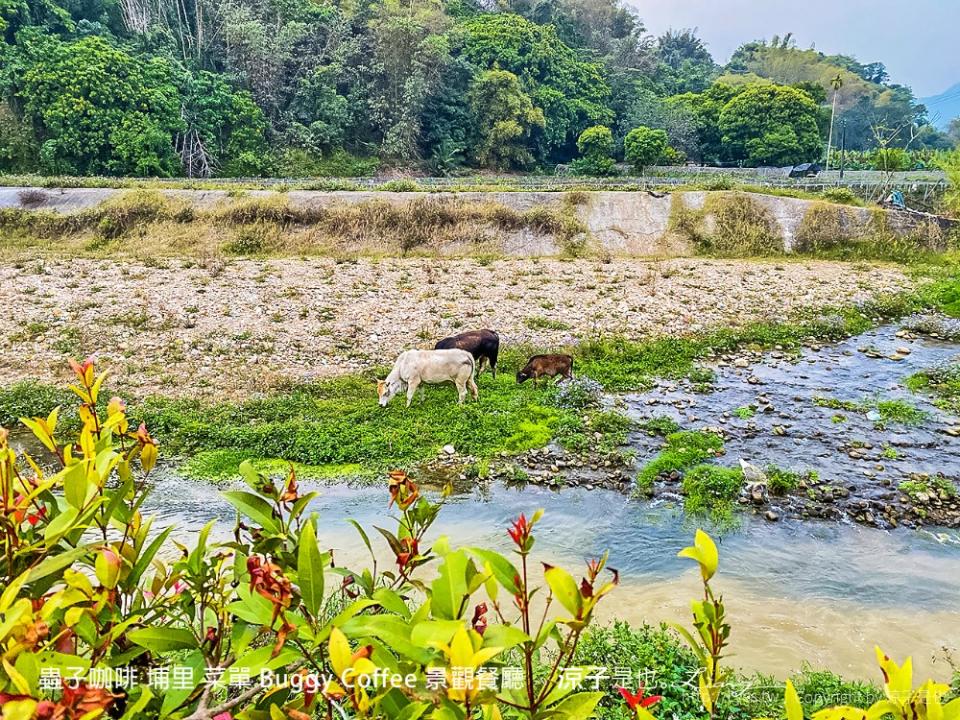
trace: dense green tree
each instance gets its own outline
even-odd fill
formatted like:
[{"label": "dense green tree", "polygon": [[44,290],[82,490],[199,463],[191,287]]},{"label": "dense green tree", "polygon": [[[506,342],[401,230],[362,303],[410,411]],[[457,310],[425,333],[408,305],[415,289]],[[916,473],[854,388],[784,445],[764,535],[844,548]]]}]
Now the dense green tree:
[{"label": "dense green tree", "polygon": [[818,126],[819,107],[808,94],[793,87],[770,85],[753,85],[737,95],[720,111],[719,126],[725,144],[734,157],[743,158],[749,165],[785,165],[816,161],[822,153],[822,141]]},{"label": "dense green tree", "polygon": [[642,127],[631,130],[624,139],[624,155],[627,162],[633,165],[638,172],[642,173],[646,167],[656,164],[664,154],[669,146],[666,131]]},{"label": "dense green tree", "polygon": [[112,46],[100,37],[90,36],[69,43],[38,32],[22,31],[14,63],[12,89],[25,117],[35,128],[40,144],[40,166],[46,172],[65,174],[101,174],[172,175],[179,173],[179,162],[170,138],[182,128],[178,88],[172,64],[158,58],[140,59]]},{"label": "dense green tree", "polygon": [[[706,162],[768,162],[809,152],[811,132],[790,120],[784,127],[761,127],[730,107],[723,129],[720,118],[735,98],[760,86],[790,86],[812,98],[819,134],[826,133],[833,96],[831,79],[842,76],[836,116],[845,122],[848,149],[871,151],[879,146],[938,151],[957,141],[931,127],[909,88],[891,84],[883,65],[798,49],[791,35],[743,45],[722,74],[694,30],[671,31],[655,39],[625,0],[219,0],[0,0],[0,170],[203,176],[213,174],[367,172],[381,161],[449,174],[464,162],[511,168],[587,161],[577,144],[595,126],[611,127],[617,145],[633,127],[663,130],[674,149],[663,161],[679,162],[685,156]],[[751,105],[760,119],[778,116],[779,90],[769,92]],[[609,159],[590,172],[608,171]]]},{"label": "dense green tree", "polygon": [[609,107],[610,89],[603,77],[602,68],[599,64],[583,60],[558,38],[553,26],[540,26],[514,14],[483,14],[470,19],[464,25],[465,32],[464,55],[475,65],[484,69],[498,68],[509,71],[519,78],[522,88],[542,111],[545,119],[541,156],[545,158],[552,152],[564,149],[570,153],[581,132],[591,125],[609,123],[613,118]]},{"label": "dense green tree", "polygon": [[729,149],[724,144],[723,134],[720,128],[720,117],[725,106],[747,86],[737,87],[718,81],[701,94],[687,93],[669,98],[666,102],[667,106],[674,108],[676,112],[688,114],[693,120],[697,141],[692,155],[704,163],[718,163],[731,159]]},{"label": "dense green tree", "polygon": [[529,147],[532,131],[545,125],[544,113],[534,106],[532,100],[523,90],[518,77],[507,70],[488,70],[478,76],[470,89],[469,104],[473,115],[474,129],[473,155],[480,166],[501,169],[525,167],[531,165],[534,159]]},{"label": "dense green tree", "polygon": [[671,30],[658,38],[657,48],[661,62],[657,80],[667,94],[680,94],[688,92],[700,93],[711,85],[718,74],[718,68],[706,46],[693,30],[687,29],[677,31]]},{"label": "dense green tree", "polygon": [[697,118],[689,105],[683,102],[659,97],[651,90],[644,89],[638,92],[633,102],[620,120],[619,127],[621,136],[625,136],[631,129],[638,127],[646,127],[663,130],[667,133],[670,145],[679,150],[686,156],[700,157]]}]

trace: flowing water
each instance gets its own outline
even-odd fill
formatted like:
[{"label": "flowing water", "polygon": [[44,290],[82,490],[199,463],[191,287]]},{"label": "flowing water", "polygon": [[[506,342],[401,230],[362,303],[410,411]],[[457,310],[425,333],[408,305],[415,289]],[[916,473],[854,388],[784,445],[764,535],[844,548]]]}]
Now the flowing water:
[{"label": "flowing water", "polygon": [[[920,671],[949,676],[940,648],[960,643],[960,532],[899,530],[890,532],[850,524],[804,521],[770,524],[749,517],[740,529],[718,537],[722,560],[718,588],[724,593],[733,625],[733,662],[746,669],[785,675],[805,662],[853,676],[874,678],[873,642],[899,657],[912,653]],[[622,583],[604,605],[603,619],[622,618],[633,622],[688,621],[689,600],[698,595],[698,577],[690,562],[676,558],[676,552],[690,542],[693,527],[676,507],[633,500],[613,491],[571,488],[558,492],[539,487],[510,488],[498,485],[450,497],[431,533],[432,539],[448,533],[458,543],[510,550],[505,528],[520,513],[542,508],[547,512],[537,532],[537,557],[575,569],[582,561],[610,550],[610,566],[620,570]],[[345,519],[352,517],[368,528],[375,524],[390,528],[385,487],[323,486],[311,509],[320,514],[320,545],[334,549],[340,565],[366,562],[357,534]],[[193,533],[211,519],[217,519],[220,532],[227,533],[234,520],[233,510],[206,486],[170,475],[148,502],[145,512],[158,515],[160,524],[176,523],[179,535]]]},{"label": "flowing water", "polygon": [[[944,651],[960,646],[960,531],[953,529],[881,529],[845,522],[785,520],[774,524],[746,514],[739,529],[718,534],[722,566],[716,585],[723,592],[733,626],[731,661],[744,669],[785,676],[806,661],[853,677],[876,678],[872,647],[876,643],[897,658],[912,654],[919,673],[950,677]],[[917,402],[931,415],[920,427],[877,429],[872,418],[852,412],[844,424],[831,422],[833,412],[810,402],[816,394],[856,401],[877,393],[906,396],[901,382],[907,374],[954,358],[957,346],[925,338],[909,340],[911,352],[897,361],[869,356],[857,349],[873,345],[887,355],[906,343],[890,326],[834,346],[808,351],[798,363],[770,355],[748,368],[720,367],[714,393],[699,396],[682,385],[664,385],[651,393],[625,398],[630,412],[637,418],[669,413],[688,427],[722,424],[728,434],[728,465],[741,456],[757,463],[815,469],[863,491],[865,497],[882,500],[893,481],[915,471],[960,475],[960,442],[942,432],[955,421],[921,400]],[[640,501],[612,491],[570,487],[558,492],[540,486],[508,487],[494,483],[448,497],[429,540],[448,533],[457,543],[509,550],[506,526],[520,513],[542,508],[547,512],[538,529],[536,555],[574,570],[584,560],[610,550],[610,566],[620,570],[622,585],[604,602],[602,619],[688,622],[689,600],[698,594],[698,573],[675,553],[690,542],[694,525],[671,500]],[[386,488],[324,485],[310,510],[320,513],[320,545],[334,549],[339,564],[352,566],[369,561],[348,519],[389,527]],[[176,525],[176,537],[184,542],[210,520],[216,521],[215,535],[226,538],[234,523],[234,512],[211,485],[188,480],[164,468],[143,510],[157,517],[157,526]],[[876,450],[888,443],[901,451],[879,471],[877,457],[851,457],[845,450],[852,438],[865,438]],[[641,460],[655,453],[660,442],[639,433],[630,439]],[[753,403],[769,409],[750,419],[731,417],[730,410]],[[787,430],[783,437],[769,431],[777,423]],[[377,547],[386,559],[385,541]]]}]

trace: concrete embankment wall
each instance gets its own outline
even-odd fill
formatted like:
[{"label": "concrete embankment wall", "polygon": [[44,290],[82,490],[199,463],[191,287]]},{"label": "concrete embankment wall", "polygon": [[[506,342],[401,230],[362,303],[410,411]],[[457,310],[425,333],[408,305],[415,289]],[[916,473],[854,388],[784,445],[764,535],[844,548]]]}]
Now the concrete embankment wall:
[{"label": "concrete embankment wall", "polygon": [[[451,204],[498,204],[519,213],[545,207],[560,212],[573,212],[588,230],[587,245],[596,251],[625,256],[681,256],[695,253],[697,238],[718,231],[718,223],[730,222],[717,200],[734,198],[751,209],[751,222],[765,224],[768,234],[787,251],[797,250],[797,238],[824,217],[831,218],[836,229],[853,239],[877,226],[878,218],[885,232],[900,235],[915,235],[919,227],[936,223],[905,213],[830,204],[821,201],[748,193],[691,191],[667,193],[607,191],[565,193],[549,192],[462,192],[458,193],[289,191],[284,193],[266,190],[253,190],[242,193],[243,198],[284,197],[292,209],[306,209],[385,202],[398,205],[424,201]],[[42,189],[4,186],[0,190],[0,208],[73,213],[89,209],[124,194],[140,191],[98,188]],[[501,252],[509,255],[544,256],[563,254],[564,246],[558,239],[531,229],[498,231]],[[196,210],[212,210],[238,200],[238,193],[221,190],[187,190],[165,189],[156,191],[172,199],[189,202]],[[695,217],[695,231],[678,229],[677,217]],[[924,227],[924,238],[932,230]]]}]

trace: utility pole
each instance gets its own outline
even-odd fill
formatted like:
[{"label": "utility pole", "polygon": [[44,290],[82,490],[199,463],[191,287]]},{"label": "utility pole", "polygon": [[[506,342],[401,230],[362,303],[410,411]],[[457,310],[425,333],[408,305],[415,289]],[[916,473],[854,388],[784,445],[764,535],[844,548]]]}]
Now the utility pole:
[{"label": "utility pole", "polygon": [[831,154],[832,150],[832,143],[837,104],[838,94],[843,84],[842,76],[839,72],[831,83],[834,91],[830,127],[827,146],[826,161],[825,171],[829,171],[830,167]]}]

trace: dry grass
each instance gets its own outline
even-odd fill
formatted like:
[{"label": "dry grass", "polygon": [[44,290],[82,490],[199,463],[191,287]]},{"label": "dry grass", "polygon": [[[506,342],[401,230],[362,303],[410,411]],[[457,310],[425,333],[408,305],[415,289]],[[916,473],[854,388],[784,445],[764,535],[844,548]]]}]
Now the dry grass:
[{"label": "dry grass", "polygon": [[757,257],[783,254],[783,242],[775,220],[768,210],[749,195],[742,193],[717,192],[708,196],[702,210],[695,210],[685,207],[679,199],[675,199],[671,217],[670,230],[687,240],[701,253],[726,257]]},{"label": "dry grass", "polygon": [[432,255],[448,253],[463,255],[496,253],[504,234],[526,232],[552,237],[568,255],[581,255],[586,249],[587,228],[575,213],[581,198],[569,199],[559,206],[540,206],[521,212],[492,201],[474,202],[452,198],[421,197],[402,204],[379,199],[361,203],[303,207],[292,205],[284,194],[235,198],[209,209],[196,209],[187,201],[165,196],[157,191],[124,192],[94,208],[71,214],[16,209],[0,211],[0,241],[8,250],[41,249],[55,239],[60,250],[79,255],[207,255],[219,252],[238,255]]}]

